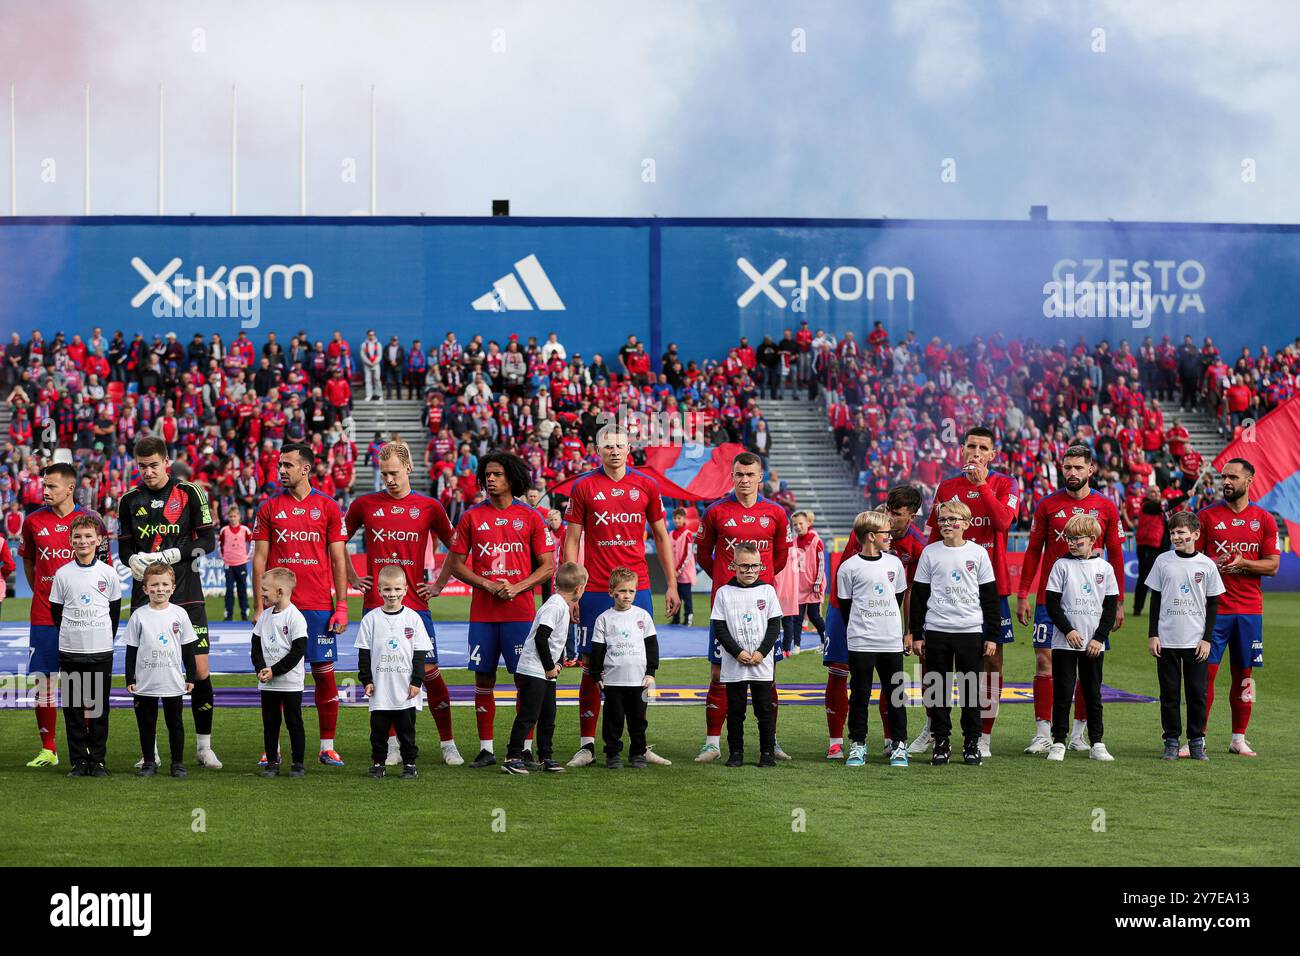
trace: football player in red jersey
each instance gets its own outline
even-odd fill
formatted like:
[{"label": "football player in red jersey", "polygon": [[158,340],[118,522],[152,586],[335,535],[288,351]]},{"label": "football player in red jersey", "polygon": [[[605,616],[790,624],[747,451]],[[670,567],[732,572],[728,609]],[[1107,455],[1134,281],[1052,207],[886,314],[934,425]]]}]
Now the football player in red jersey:
[{"label": "football player in red jersey", "polygon": [[1245,737],[1254,698],[1253,668],[1264,667],[1261,577],[1277,575],[1280,562],[1277,526],[1272,514],[1250,501],[1248,493],[1256,469],[1244,458],[1232,458],[1221,469],[1223,500],[1198,512],[1201,533],[1196,546],[1218,564],[1226,591],[1220,598],[1211,644],[1207,698],[1207,721],[1214,697],[1214,682],[1226,648],[1230,652],[1232,684],[1230,691],[1232,734],[1228,752],[1244,756],[1257,756]]},{"label": "football player in red jersey", "polygon": [[99,559],[109,561],[107,549],[108,535],[98,514],[76,504],[73,495],[78,479],[74,465],[59,462],[50,465],[41,470],[41,486],[44,505],[27,515],[22,526],[19,552],[27,582],[33,593],[30,615],[28,674],[35,679],[35,713],[42,749],[27,766],[35,768],[58,765],[56,738],[57,712],[54,678],[59,674],[58,652],[58,627],[54,624],[49,600],[54,574],[64,565],[73,560],[70,536],[70,522],[76,514],[86,512],[100,520],[102,547]]},{"label": "football player in red jersey", "polygon": [[[961,452],[963,463],[962,473],[943,481],[937,489],[929,521],[930,543],[941,540],[937,523],[938,503],[957,499],[970,509],[972,518],[964,539],[979,544],[988,550],[1000,598],[1000,629],[994,655],[985,658],[985,672],[981,682],[984,698],[982,726],[979,748],[982,759],[990,757],[991,732],[999,709],[1003,667],[1003,645],[1015,641],[1009,602],[1010,580],[1006,565],[1007,533],[1019,510],[1019,492],[1015,480],[1008,475],[989,470],[995,454],[995,434],[986,426],[973,426],[964,433]],[[923,753],[930,747],[931,736],[928,727],[909,747],[909,753]]]},{"label": "football player in red jersey", "polygon": [[[1047,753],[1052,743],[1051,730],[1053,691],[1051,652],[1053,625],[1047,610],[1047,576],[1057,560],[1070,553],[1065,534],[1065,526],[1075,514],[1089,515],[1098,521],[1102,531],[1101,539],[1119,588],[1119,600],[1112,632],[1123,625],[1124,567],[1119,513],[1111,500],[1093,490],[1090,483],[1097,469],[1092,450],[1087,445],[1077,444],[1068,447],[1062,456],[1060,471],[1064,487],[1043,499],[1034,511],[1027,550],[1017,588],[1016,615],[1022,625],[1029,625],[1028,587],[1041,568],[1035,602],[1032,643],[1035,650],[1036,668],[1033,684],[1036,733],[1024,752],[1031,754]],[[1076,683],[1074,723],[1068,746],[1070,750],[1088,751],[1086,712],[1080,683]]]},{"label": "football player in red jersey", "polygon": [[[413,466],[408,446],[400,442],[387,442],[377,452],[377,461],[384,490],[362,495],[353,500],[344,519],[347,538],[364,528],[365,576],[358,575],[349,559],[348,572],[351,585],[363,592],[363,616],[384,605],[375,583],[382,567],[393,565],[401,568],[407,577],[407,591],[404,603],[421,617],[433,647],[425,656],[423,679],[430,709],[438,730],[444,762],[455,767],[465,763],[454,743],[449,690],[438,666],[436,634],[428,602],[442,591],[450,575],[451,561],[445,561],[436,579],[430,582],[426,561],[431,536],[449,548],[453,532],[445,511],[437,500],[412,491],[409,481]],[[395,730],[390,727],[388,765],[401,763]]]},{"label": "football player in red jersey", "polygon": [[680,605],[671,541],[666,528],[666,519],[657,482],[644,473],[627,467],[631,444],[626,429],[613,424],[604,426],[595,439],[603,468],[581,474],[573,483],[565,514],[566,530],[562,562],[578,562],[580,546],[589,584],[580,600],[576,621],[576,651],[584,665],[579,691],[580,747],[567,766],[582,767],[594,761],[595,736],[601,701],[601,689],[588,673],[587,664],[591,650],[590,628],[602,613],[614,606],[609,586],[610,571],[621,566],[638,573],[636,604],[653,617],[653,606],[645,547],[646,529],[654,535],[658,560],[666,579],[665,615],[672,616]]},{"label": "football player in red jersey", "polygon": [[[710,506],[702,516],[696,538],[699,564],[710,572],[713,594],[734,576],[731,570],[735,545],[741,541],[755,542],[759,549],[761,568],[758,580],[773,585],[776,572],[785,567],[790,545],[789,523],[784,508],[759,494],[763,468],[760,457],[750,452],[741,452],[732,463],[733,492]],[[710,763],[720,757],[720,737],[727,711],[726,688],[720,681],[721,650],[711,631],[708,640],[708,655],[711,667],[711,680],[706,703],[706,740],[695,762]],[[790,759],[777,744],[775,752],[778,759]],[[773,652],[775,662],[781,658],[779,645]]]},{"label": "football player in red jersey", "polygon": [[[553,540],[539,512],[521,499],[530,484],[527,466],[517,455],[495,450],[479,458],[477,478],[488,498],[464,511],[449,547],[452,575],[472,587],[469,636],[469,669],[475,673],[475,707],[481,750],[469,766],[476,769],[495,765],[494,747],[495,689],[499,659],[504,658],[507,669],[513,676],[536,610],[534,589],[553,573]],[[541,768],[528,749],[524,758],[528,769]]]},{"label": "football player in red jersey", "polygon": [[263,611],[261,577],[270,568],[283,567],[294,572],[297,582],[291,599],[308,624],[308,641],[305,659],[311,666],[320,734],[319,761],[328,766],[343,766],[343,761],[335,749],[334,738],[338,714],[338,695],[334,669],[338,637],[348,626],[347,589],[347,558],[342,515],[335,500],[311,488],[310,479],[316,459],[310,446],[302,443],[283,443],[278,456],[279,492],[266,500],[257,511],[253,529],[254,549],[253,569],[254,619]]}]

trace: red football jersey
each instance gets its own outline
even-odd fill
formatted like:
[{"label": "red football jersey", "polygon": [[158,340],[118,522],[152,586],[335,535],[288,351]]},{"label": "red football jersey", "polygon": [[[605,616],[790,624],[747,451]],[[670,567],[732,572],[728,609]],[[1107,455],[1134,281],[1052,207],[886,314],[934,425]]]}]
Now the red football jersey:
[{"label": "red football jersey", "polygon": [[70,542],[70,523],[78,513],[89,513],[98,520],[103,541],[98,558],[109,563],[107,532],[98,514],[78,505],[68,515],[60,517],[48,506],[41,507],[27,516],[22,526],[19,556],[35,560],[35,578],[29,619],[31,624],[52,626],[53,622],[49,601],[50,590],[55,573],[74,557]]},{"label": "red football jersey", "polygon": [[[1248,560],[1260,560],[1279,554],[1278,531],[1275,520],[1270,513],[1251,502],[1241,513],[1234,512],[1225,501],[1220,501],[1198,512],[1201,532],[1196,548],[1220,564],[1235,552]],[[1218,610],[1220,614],[1263,614],[1261,578],[1258,574],[1222,573],[1222,579],[1226,590],[1219,600]]]},{"label": "red football jersey", "polygon": [[[900,538],[892,539],[887,551],[897,557],[903,565],[906,573],[907,582],[910,588],[921,552],[927,546],[928,542],[922,533],[911,523]],[[848,545],[860,551],[860,545],[852,534]]]},{"label": "red football jersey", "polygon": [[[552,535],[536,510],[516,498],[506,509],[497,509],[489,500],[468,508],[461,517],[449,547],[451,552],[465,556],[472,571],[485,578],[518,583],[534,572],[534,557],[549,554],[555,548]],[[471,622],[501,622],[532,621],[535,613],[535,601],[532,591],[521,592],[512,601],[505,601],[475,586],[472,595],[470,615]]]},{"label": "red football jersey", "polygon": [[1026,598],[1030,583],[1041,568],[1046,570],[1038,577],[1037,605],[1045,607],[1048,573],[1059,558],[1070,553],[1065,537],[1065,526],[1075,514],[1088,514],[1097,519],[1103,529],[1100,541],[1115,575],[1121,601],[1124,595],[1124,563],[1119,513],[1112,501],[1093,490],[1083,499],[1075,499],[1063,488],[1044,498],[1035,510],[1023,566],[1017,589],[1018,596]]},{"label": "red football jersey", "polygon": [[759,548],[761,567],[759,581],[775,585],[775,573],[785,567],[792,538],[785,509],[769,499],[759,495],[753,507],[747,508],[740,504],[733,492],[710,506],[702,515],[696,537],[698,563],[709,570],[713,593],[735,575],[727,568],[733,559],[735,545],[743,541],[756,542]]},{"label": "red football jersey", "polygon": [[952,500],[959,500],[968,506],[972,514],[972,521],[963,538],[981,545],[988,550],[999,592],[1003,596],[1010,595],[1010,583],[1006,563],[1007,532],[1014,520],[1019,508],[1019,494],[1015,481],[1008,475],[990,471],[984,485],[976,486],[963,473],[947,479],[938,486],[928,521],[930,543],[941,539],[936,522],[940,504]]},{"label": "red football jersey", "polygon": [[377,575],[384,566],[393,565],[401,567],[406,574],[408,590],[403,604],[417,611],[427,611],[430,605],[416,593],[416,586],[425,582],[425,559],[430,534],[449,546],[453,531],[445,511],[438,501],[413,491],[400,500],[382,491],[362,495],[352,501],[345,518],[345,536],[349,539],[363,526],[367,575],[375,579],[372,588],[363,595],[365,609],[381,606]]},{"label": "red football jersey", "polygon": [[649,526],[665,517],[657,481],[642,473],[628,468],[622,480],[616,482],[601,469],[582,474],[574,481],[565,514],[565,521],[581,526],[585,557],[584,566],[589,574],[588,589],[608,591],[610,572],[620,565],[636,572],[638,590],[650,589],[650,580],[646,557],[645,538]]},{"label": "red football jersey", "polygon": [[297,579],[291,602],[301,610],[334,610],[333,573],[328,551],[330,543],[346,541],[340,508],[333,499],[314,490],[301,500],[284,490],[266,500],[257,511],[253,527],[253,540],[269,542],[266,569],[282,567],[293,572]]}]

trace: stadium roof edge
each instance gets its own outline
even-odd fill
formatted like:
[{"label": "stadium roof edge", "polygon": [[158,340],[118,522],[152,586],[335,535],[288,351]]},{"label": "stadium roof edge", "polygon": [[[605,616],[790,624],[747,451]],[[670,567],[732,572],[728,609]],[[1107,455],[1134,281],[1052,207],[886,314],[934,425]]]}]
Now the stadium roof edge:
[{"label": "stadium roof edge", "polygon": [[658,226],[688,227],[744,227],[881,229],[896,228],[1013,228],[1043,231],[1057,229],[1109,231],[1160,230],[1289,233],[1300,232],[1300,224],[1171,222],[1149,221],[1044,220],[783,218],[777,217],[616,217],[364,216],[169,216],[134,215],[128,216],[0,216],[0,226],[108,226],[112,225],[215,226],[269,225],[274,226],[330,225],[335,226],[457,226],[483,225],[533,227],[605,226],[639,228]]}]

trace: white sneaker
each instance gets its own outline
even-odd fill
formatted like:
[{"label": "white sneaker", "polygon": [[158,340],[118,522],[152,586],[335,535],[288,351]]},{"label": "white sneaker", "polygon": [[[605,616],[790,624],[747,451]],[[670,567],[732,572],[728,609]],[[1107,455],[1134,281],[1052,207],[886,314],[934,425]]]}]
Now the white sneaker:
[{"label": "white sneaker", "polygon": [[698,763],[708,763],[717,760],[720,756],[720,749],[718,745],[705,742],[694,761]]},{"label": "white sneaker", "polygon": [[441,744],[441,749],[444,763],[449,766],[462,766],[465,762],[453,741],[448,741]]},{"label": "white sneaker", "polygon": [[223,765],[210,748],[204,748],[197,751],[197,761],[200,766],[209,769],[222,769]]},{"label": "white sneaker", "polygon": [[1244,736],[1238,737],[1234,736],[1229,745],[1229,753],[1242,756],[1253,757],[1258,756]]},{"label": "white sneaker", "polygon": [[1040,734],[1036,734],[1024,751],[1025,754],[1041,754],[1047,752],[1051,746],[1052,742],[1049,738]]},{"label": "white sneaker", "polygon": [[909,754],[923,754],[929,752],[933,744],[933,736],[928,726],[921,734],[908,745],[908,750]]},{"label": "white sneaker", "polygon": [[661,756],[654,752],[653,747],[648,744],[645,756],[646,762],[652,765],[667,766],[671,766],[672,762],[668,759]]},{"label": "white sneaker", "polygon": [[990,735],[981,733],[978,746],[981,758],[987,759],[992,756],[990,746]]},{"label": "white sneaker", "polygon": [[572,768],[577,768],[586,766],[591,764],[595,761],[594,749],[583,745],[575,754],[566,766]]},{"label": "white sneaker", "polygon": [[1053,742],[1048,750],[1046,760],[1059,762],[1064,760],[1066,751],[1066,745],[1058,742]]},{"label": "white sneaker", "polygon": [[[155,767],[160,765],[160,755],[155,747],[154,763]],[[134,769],[141,769],[144,765],[144,759],[143,757],[134,764]]]},{"label": "white sneaker", "polygon": [[385,760],[385,764],[389,766],[397,765],[401,763],[400,751],[398,742],[396,736],[388,738],[387,753]]},{"label": "white sneaker", "polygon": [[801,653],[801,649],[799,645],[795,643],[791,648],[787,655],[791,657],[799,655]]},{"label": "white sneaker", "polygon": [[779,743],[779,741],[774,741],[774,748],[773,755],[777,760],[788,761],[794,760],[791,756],[784,752]]},{"label": "white sneaker", "polygon": [[1091,749],[1084,734],[1072,732],[1069,740],[1068,749],[1072,751],[1086,752]]},{"label": "white sneaker", "polygon": [[1180,748],[1178,754],[1179,758],[1184,759],[1190,759],[1190,749],[1188,744],[1183,744]]},{"label": "white sneaker", "polygon": [[1106,762],[1114,761],[1114,757],[1109,753],[1104,743],[1099,742],[1091,746],[1089,753],[1090,759]]}]

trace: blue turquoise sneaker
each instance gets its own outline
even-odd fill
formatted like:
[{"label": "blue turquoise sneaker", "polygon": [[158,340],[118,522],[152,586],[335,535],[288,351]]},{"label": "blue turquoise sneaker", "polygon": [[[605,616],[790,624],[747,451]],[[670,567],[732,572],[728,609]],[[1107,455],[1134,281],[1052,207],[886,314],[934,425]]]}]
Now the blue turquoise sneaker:
[{"label": "blue turquoise sneaker", "polygon": [[891,767],[907,767],[909,763],[907,747],[900,745],[893,748],[892,752],[889,757],[889,762]]},{"label": "blue turquoise sneaker", "polygon": [[849,751],[849,755],[846,761],[846,766],[851,767],[861,767],[865,765],[865,759],[867,755],[867,749],[865,743],[859,742],[851,742]]}]

